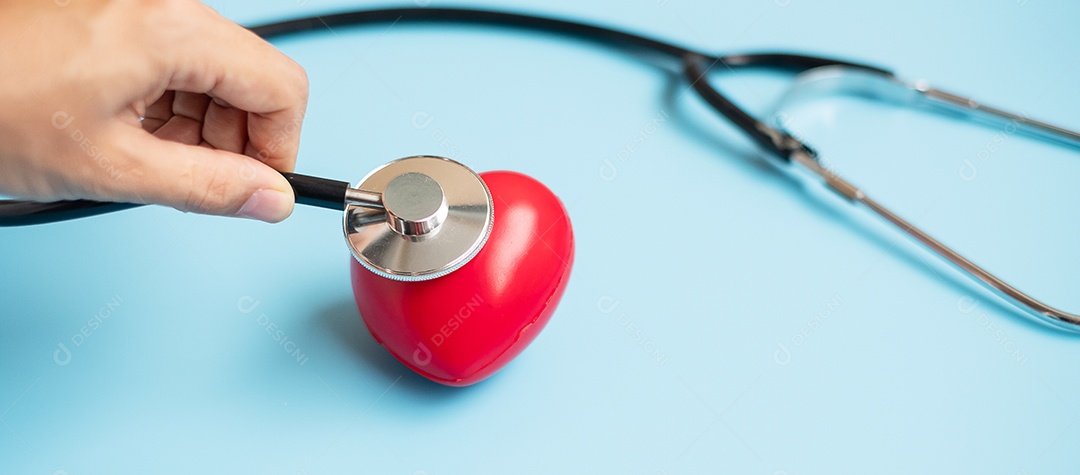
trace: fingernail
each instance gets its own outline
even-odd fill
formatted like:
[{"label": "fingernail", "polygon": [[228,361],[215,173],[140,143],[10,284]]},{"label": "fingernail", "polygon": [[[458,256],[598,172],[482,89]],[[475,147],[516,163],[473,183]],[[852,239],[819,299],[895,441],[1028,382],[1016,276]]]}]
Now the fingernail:
[{"label": "fingernail", "polygon": [[253,193],[237,213],[238,216],[253,219],[274,223],[284,220],[290,214],[293,207],[292,198],[287,194],[276,190],[268,189],[260,189]]}]

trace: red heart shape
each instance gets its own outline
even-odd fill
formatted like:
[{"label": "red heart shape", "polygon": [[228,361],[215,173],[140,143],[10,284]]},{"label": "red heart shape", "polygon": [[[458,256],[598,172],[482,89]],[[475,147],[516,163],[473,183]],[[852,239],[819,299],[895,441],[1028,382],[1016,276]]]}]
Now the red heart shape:
[{"label": "red heart shape", "polygon": [[481,381],[499,370],[520,353],[540,332],[552,315],[565,289],[573,262],[574,244],[569,217],[561,202],[547,187],[528,176],[514,172],[498,171],[480,174],[493,197],[493,226],[486,244],[470,262],[448,275],[428,281],[404,282],[379,277],[352,260],[352,277],[354,295],[363,320],[374,338],[402,363],[431,380],[451,386],[466,386]]}]

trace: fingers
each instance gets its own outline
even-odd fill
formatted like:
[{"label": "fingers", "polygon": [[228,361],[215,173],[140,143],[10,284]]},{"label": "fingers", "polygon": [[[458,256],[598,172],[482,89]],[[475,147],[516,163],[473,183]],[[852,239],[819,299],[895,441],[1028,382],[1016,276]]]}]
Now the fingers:
[{"label": "fingers", "polygon": [[239,153],[244,153],[247,143],[247,127],[248,115],[245,111],[211,100],[207,95],[184,92],[169,91],[146,109],[141,125],[143,129],[163,139],[191,145],[205,145],[216,149]]},{"label": "fingers", "polygon": [[148,132],[152,133],[164,125],[172,116],[172,104],[175,94],[172,90],[167,92],[146,108],[141,126]]},{"label": "fingers", "polygon": [[170,109],[169,117],[165,118],[165,123],[154,131],[155,136],[167,140],[190,145],[197,145],[203,142],[203,122],[211,100],[207,95],[185,92],[176,92]]},{"label": "fingers", "polygon": [[195,0],[74,2],[72,6],[46,15],[5,16],[4,25],[22,33],[7,40],[21,43],[7,51],[0,69],[20,93],[3,95],[8,114],[0,114],[0,124],[13,132],[0,131],[0,159],[9,170],[0,175],[0,189],[39,199],[78,198],[165,204],[182,210],[223,215],[241,215],[274,222],[289,216],[293,206],[292,189],[276,170],[291,171],[295,165],[301,126],[309,93],[304,69],[269,44]]},{"label": "fingers", "polygon": [[212,148],[243,154],[248,141],[247,127],[248,121],[248,114],[240,109],[221,105],[215,101],[210,103],[202,125],[202,138]]},{"label": "fingers", "polygon": [[[248,112],[246,130],[248,143],[244,148],[247,154],[260,160],[278,170],[291,171],[294,167],[299,146],[300,130],[308,98],[308,85],[306,73],[300,66],[268,43],[247,30],[222,17],[208,8],[198,5],[203,12],[198,32],[170,46],[172,74],[167,89],[206,94],[214,98],[218,107],[228,104],[232,108]],[[216,122],[207,121],[207,132],[216,140],[235,145],[237,139],[219,134]],[[217,114],[224,112],[211,106],[217,120]]]},{"label": "fingers", "polygon": [[264,40],[197,2],[173,2],[159,10],[172,18],[184,18],[188,27],[174,30],[155,47],[162,55],[167,75],[164,89],[168,92],[146,108],[141,130],[134,129],[127,154],[139,167],[141,180],[120,180],[115,194],[132,194],[137,201],[159,203],[194,212],[247,217],[276,223],[290,214],[295,200],[288,182],[274,170],[291,171],[295,166],[302,122],[308,99],[308,81],[302,68]]},{"label": "fingers", "polygon": [[295,199],[290,185],[278,172],[268,166],[249,157],[232,152],[163,140],[134,127],[123,132],[121,149],[128,173],[122,179],[110,180],[98,189],[98,199],[163,204],[185,211],[226,216],[238,216],[270,222],[280,222],[291,214]]}]

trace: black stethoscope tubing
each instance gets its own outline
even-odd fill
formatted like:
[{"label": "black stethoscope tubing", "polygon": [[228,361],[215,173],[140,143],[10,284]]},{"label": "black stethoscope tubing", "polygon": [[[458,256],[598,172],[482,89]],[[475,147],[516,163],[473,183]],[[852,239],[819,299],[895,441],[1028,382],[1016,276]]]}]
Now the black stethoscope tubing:
[{"label": "black stethoscope tubing", "polygon": [[[822,57],[783,53],[769,53],[714,55],[645,36],[586,23],[524,14],[461,8],[389,8],[372,10],[359,10],[280,21],[250,28],[256,34],[266,40],[331,28],[381,24],[471,24],[550,33],[591,41],[647,57],[651,55],[676,62],[686,80],[701,98],[765,149],[785,161],[793,151],[812,152],[784,131],[768,126],[737,105],[708,81],[706,76],[710,70],[719,66],[727,69],[762,68],[799,72],[822,66],[845,66],[892,76],[891,72],[869,65]],[[34,225],[87,217],[137,207],[142,204],[73,200],[44,203],[18,200],[0,201],[0,227]],[[283,173],[293,186],[298,203],[343,210],[345,190],[349,183],[290,173]]]}]

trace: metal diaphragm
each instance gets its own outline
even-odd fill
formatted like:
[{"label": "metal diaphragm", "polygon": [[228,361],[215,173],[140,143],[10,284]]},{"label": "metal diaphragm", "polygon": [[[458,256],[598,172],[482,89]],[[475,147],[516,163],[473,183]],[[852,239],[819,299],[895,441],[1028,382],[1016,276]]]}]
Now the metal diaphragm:
[{"label": "metal diaphragm", "polygon": [[347,205],[344,214],[344,229],[346,240],[353,255],[365,268],[385,278],[403,281],[430,280],[450,273],[464,265],[478,253],[490,234],[493,221],[493,204],[490,192],[480,176],[463,164],[447,158],[431,156],[414,156],[393,161],[374,170],[358,184],[357,189],[380,194],[384,208],[380,209],[361,205]]}]

